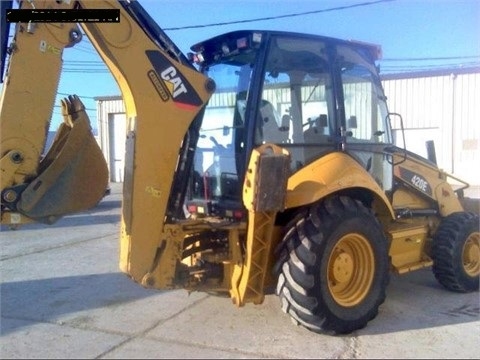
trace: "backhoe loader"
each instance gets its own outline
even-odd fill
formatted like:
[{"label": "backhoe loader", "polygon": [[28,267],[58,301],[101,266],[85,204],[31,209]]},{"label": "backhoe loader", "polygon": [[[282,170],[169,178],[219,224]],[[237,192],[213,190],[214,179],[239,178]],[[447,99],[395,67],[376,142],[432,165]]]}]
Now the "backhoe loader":
[{"label": "backhoe loader", "polygon": [[[20,9],[89,10],[118,9],[120,22],[16,22],[11,45],[2,47],[2,64],[8,60],[0,104],[1,134],[1,223],[15,226],[30,222],[53,223],[63,216],[93,207],[101,200],[108,182],[108,167],[93,134],[82,102],[75,94],[62,100],[64,121],[49,152],[41,157],[62,67],[62,53],[81,41],[84,32],[116,80],[126,107],[125,161],[119,249],[119,268],[134,281],[148,288],[196,290],[230,297],[235,305],[261,304],[267,294],[278,294],[283,311],[297,324],[317,333],[347,334],[364,326],[378,314],[392,272],[402,274],[429,266],[444,288],[458,292],[478,291],[480,268],[479,216],[462,206],[463,191],[470,185],[442,171],[435,163],[395,145],[394,136],[403,136],[401,116],[389,113],[376,62],[382,56],[380,46],[322,36],[276,31],[236,31],[222,34],[192,46],[189,55],[181,52],[137,1],[20,1]],[[461,183],[455,190],[452,182]]]}]

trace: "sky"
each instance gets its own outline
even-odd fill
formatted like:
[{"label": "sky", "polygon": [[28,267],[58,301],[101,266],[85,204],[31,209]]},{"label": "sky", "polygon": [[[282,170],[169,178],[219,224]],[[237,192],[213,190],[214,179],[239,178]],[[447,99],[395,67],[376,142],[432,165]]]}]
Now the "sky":
[{"label": "sky", "polygon": [[[368,42],[382,45],[383,59],[379,61],[382,73],[417,71],[430,69],[480,66],[480,0],[270,0],[138,0],[157,23],[184,53],[190,51],[190,45],[224,32],[242,29],[293,31]],[[93,127],[97,129],[96,104],[93,98],[97,96],[121,95],[119,88],[88,40],[85,36],[81,43],[72,48],[66,49],[63,56],[64,68],[60,82],[50,130],[54,131],[61,121],[59,100],[69,94],[78,94],[85,104]],[[221,23],[231,23],[228,25],[217,25]]]}]

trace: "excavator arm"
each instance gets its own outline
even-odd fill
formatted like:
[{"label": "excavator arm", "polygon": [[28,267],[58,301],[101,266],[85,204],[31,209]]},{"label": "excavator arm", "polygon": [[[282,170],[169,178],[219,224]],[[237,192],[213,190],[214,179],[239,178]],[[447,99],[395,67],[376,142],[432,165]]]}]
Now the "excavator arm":
[{"label": "excavator arm", "polygon": [[[78,26],[83,30],[114,77],[121,91],[125,103],[127,120],[126,157],[120,252],[120,268],[134,279],[147,285],[154,285],[145,279],[146,275],[160,266],[164,266],[160,283],[153,284],[158,288],[172,287],[176,263],[181,252],[181,245],[170,241],[177,231],[166,223],[173,217],[180,216],[185,173],[193,157],[190,144],[196,140],[199,118],[206,103],[214,90],[214,83],[196,70],[136,1],[126,2],[89,0],[85,1],[42,1],[22,2],[21,7],[28,8],[32,5],[39,9],[119,9],[120,23],[82,23],[78,25],[66,23],[18,23],[16,28],[0,106],[1,125],[2,223],[11,223],[20,217],[22,222],[31,219],[48,223],[65,214],[93,206],[103,195],[108,179],[105,161],[91,133],[87,116],[80,100],[75,95],[63,101],[64,120],[51,151],[42,161],[41,152],[44,144],[61,71],[61,56],[64,49],[75,44],[81,36]],[[95,192],[85,201],[85,191]]]},{"label": "excavator arm", "polygon": [[[72,103],[73,98],[65,101],[63,110],[65,121],[57,135],[57,141],[47,156],[43,157],[47,134],[61,72],[63,50],[76,44],[81,38],[80,28],[75,24],[27,24],[17,23],[15,29],[14,40],[8,49],[2,48],[2,65],[7,52],[10,53],[9,65],[4,82],[0,105],[1,133],[1,159],[2,223],[20,223],[32,220],[52,223],[62,215],[92,207],[98,200],[98,195],[105,190],[107,172],[102,170],[105,166],[100,152],[94,147],[95,143],[86,114],[82,110],[83,105],[77,101]],[[90,171],[82,172],[81,167],[87,167]],[[73,137],[67,136],[71,132],[75,133]],[[20,6],[30,6],[27,2]],[[2,29],[7,29],[6,25],[2,25]],[[1,19],[5,23],[5,16]]]}]

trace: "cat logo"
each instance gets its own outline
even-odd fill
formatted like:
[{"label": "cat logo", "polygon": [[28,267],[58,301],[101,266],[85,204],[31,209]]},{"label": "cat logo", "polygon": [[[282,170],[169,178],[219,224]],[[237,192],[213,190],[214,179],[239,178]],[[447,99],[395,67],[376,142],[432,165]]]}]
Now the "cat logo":
[{"label": "cat logo", "polygon": [[147,72],[147,74],[150,79],[150,80],[156,89],[161,99],[165,102],[169,100],[169,96],[168,92],[169,92],[164,83],[164,82],[159,79],[155,71],[151,70]]},{"label": "cat logo", "polygon": [[159,51],[149,50],[145,52],[152,65],[155,70],[148,71],[147,75],[163,101],[167,101],[171,98],[177,106],[190,110],[194,110],[201,106],[203,102],[192,86],[190,84],[170,61],[170,60]]},{"label": "cat logo", "polygon": [[185,93],[187,93],[187,90],[181,79],[177,74],[177,73],[176,69],[172,66],[170,66],[160,74],[162,79],[166,81],[167,88],[168,88],[173,97],[173,98],[177,98],[180,94]]}]

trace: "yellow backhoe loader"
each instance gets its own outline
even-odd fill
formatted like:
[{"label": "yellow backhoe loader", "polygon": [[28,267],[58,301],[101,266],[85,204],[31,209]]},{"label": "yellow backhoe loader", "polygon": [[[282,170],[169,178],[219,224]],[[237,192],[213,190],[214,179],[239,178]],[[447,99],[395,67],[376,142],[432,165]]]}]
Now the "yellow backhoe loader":
[{"label": "yellow backhoe loader", "polygon": [[[276,31],[237,31],[223,34],[191,46],[192,52],[184,56],[137,1],[20,1],[20,12],[2,14],[3,29],[9,28],[4,22],[17,16],[12,43],[2,40],[2,65],[7,64],[0,105],[1,135],[1,224],[18,225],[33,221],[52,224],[62,216],[94,207],[104,194],[108,183],[108,167],[91,131],[89,120],[81,100],[73,95],[61,101],[65,119],[49,152],[42,157],[62,66],[62,53],[78,43],[84,32],[117,81],[125,103],[127,122],[119,268],[141,286],[163,289],[182,289],[228,295],[237,306],[262,303],[266,294],[277,293],[283,310],[298,324],[316,332],[339,334],[362,328],[376,316],[385,294],[391,271],[401,274],[430,266],[439,282],[449,290],[460,292],[478,291],[480,268],[479,216],[462,205],[463,191],[470,185],[442,171],[435,163],[394,145],[394,136],[403,134],[400,115],[389,113],[376,64],[381,52],[379,46],[327,37]],[[71,14],[80,10],[92,14],[114,9],[120,21],[94,22],[44,21],[35,17],[40,13]],[[393,124],[401,124],[395,132]]]}]

